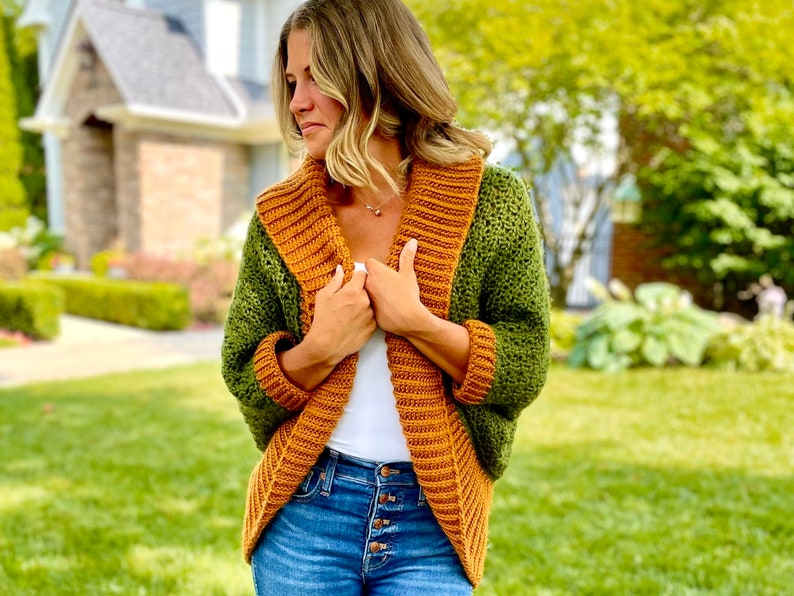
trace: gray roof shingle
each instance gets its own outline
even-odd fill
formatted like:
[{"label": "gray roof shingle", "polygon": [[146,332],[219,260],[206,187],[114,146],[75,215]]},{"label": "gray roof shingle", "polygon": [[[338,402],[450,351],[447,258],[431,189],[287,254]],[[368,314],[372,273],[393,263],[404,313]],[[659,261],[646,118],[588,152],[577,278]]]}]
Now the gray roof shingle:
[{"label": "gray roof shingle", "polygon": [[185,111],[207,116],[232,118],[245,115],[236,113],[234,106],[212,74],[208,72],[198,47],[178,20],[153,11],[129,8],[119,3],[93,0],[83,0],[80,11],[84,25],[99,55],[114,78],[126,103],[164,109]]}]

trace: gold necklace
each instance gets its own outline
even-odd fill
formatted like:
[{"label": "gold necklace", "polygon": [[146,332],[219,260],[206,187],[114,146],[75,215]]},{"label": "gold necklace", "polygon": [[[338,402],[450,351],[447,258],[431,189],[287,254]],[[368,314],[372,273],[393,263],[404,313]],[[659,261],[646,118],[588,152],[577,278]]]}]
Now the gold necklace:
[{"label": "gold necklace", "polygon": [[396,194],[391,195],[386,199],[379,204],[375,206],[373,206],[359,197],[353,190],[352,192],[353,196],[363,204],[366,208],[368,210],[376,216],[379,217],[382,215],[381,207],[382,207],[391,200],[398,195]]}]

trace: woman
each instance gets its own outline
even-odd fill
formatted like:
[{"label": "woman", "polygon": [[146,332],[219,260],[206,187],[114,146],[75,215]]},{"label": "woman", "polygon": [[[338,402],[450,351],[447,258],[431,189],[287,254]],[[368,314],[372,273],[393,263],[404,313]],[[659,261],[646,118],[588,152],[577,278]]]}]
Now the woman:
[{"label": "woman", "polygon": [[548,364],[548,296],[539,237],[525,188],[511,172],[483,163],[491,147],[486,137],[454,125],[456,106],[420,25],[400,0],[309,0],[289,18],[282,31],[273,74],[274,99],[283,135],[291,149],[308,154],[300,170],[258,197],[225,330],[222,372],[263,455],[250,480],[243,537],[244,555],[252,565],[257,594],[471,593],[482,577],[493,482],[504,472],[519,413],[541,392]]}]

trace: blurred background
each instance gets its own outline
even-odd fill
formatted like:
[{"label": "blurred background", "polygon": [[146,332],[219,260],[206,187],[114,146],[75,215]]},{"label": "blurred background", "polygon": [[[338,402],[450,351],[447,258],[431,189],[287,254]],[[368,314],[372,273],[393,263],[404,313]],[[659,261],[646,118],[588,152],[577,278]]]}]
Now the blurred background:
[{"label": "blurred background", "polygon": [[[600,301],[589,289],[591,278],[605,285],[615,277],[632,289],[644,282],[665,280],[684,287],[702,307],[751,317],[758,313],[759,279],[794,292],[792,147],[791,46],[792,7],[789,1],[631,2],[609,0],[571,3],[455,0],[435,3],[407,2],[425,26],[459,104],[462,124],[488,132],[496,142],[492,159],[514,167],[530,185],[544,236],[547,264],[556,308],[590,309]],[[89,271],[184,282],[199,273],[180,270],[172,261],[205,267],[211,259],[218,271],[201,274],[228,293],[229,272],[216,262],[234,259],[257,193],[292,170],[297,162],[281,146],[269,93],[270,61],[280,25],[299,2],[254,0],[3,1],[2,92],[3,152],[0,156],[0,249],[5,249],[3,261],[17,260],[8,249],[22,251],[28,268]]]},{"label": "blurred background", "polygon": [[[497,486],[488,566],[481,594],[784,594],[794,585],[794,407],[794,266],[794,43],[794,4],[789,0],[447,0],[405,0],[425,28],[459,105],[459,122],[494,139],[492,160],[513,168],[527,184],[542,231],[552,298],[552,367],[543,398],[522,418],[511,467]],[[106,359],[124,359],[132,373],[41,385],[33,373],[0,392],[0,592],[15,594],[250,594],[250,579],[235,550],[246,477],[257,455],[213,362],[150,372],[152,359],[171,365],[157,340],[205,342],[215,356],[256,195],[300,165],[281,144],[270,94],[270,70],[281,25],[300,2],[293,0],[0,0],[0,349],[0,382],[18,370],[74,371]],[[113,332],[89,336],[78,351],[66,336],[76,320],[100,322]]]}]

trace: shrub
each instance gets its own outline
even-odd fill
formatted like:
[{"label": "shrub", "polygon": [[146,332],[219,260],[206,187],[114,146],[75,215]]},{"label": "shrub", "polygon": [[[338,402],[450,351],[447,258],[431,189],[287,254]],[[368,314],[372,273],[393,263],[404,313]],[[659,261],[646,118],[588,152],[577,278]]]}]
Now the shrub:
[{"label": "shrub", "polygon": [[65,297],[65,312],[72,314],[152,330],[177,330],[186,328],[191,323],[191,316],[187,290],[178,284],[103,279],[91,277],[46,276],[39,278],[62,289]]},{"label": "shrub", "polygon": [[62,291],[49,285],[32,281],[20,281],[18,282],[0,282],[0,327],[9,331],[18,331],[34,339],[47,340],[57,337],[60,331],[60,316],[64,309],[64,297]]},{"label": "shrub", "polygon": [[583,321],[583,315],[558,309],[552,309],[550,330],[551,340],[551,349],[552,357],[557,360],[566,360],[575,344],[576,338],[576,330]]},{"label": "shrub", "polygon": [[212,259],[202,263],[185,260],[174,260],[143,254],[134,254],[123,258],[120,262],[120,266],[125,272],[127,279],[178,283],[186,287],[189,291],[191,310],[196,320],[211,323],[218,323],[224,320],[234,288],[238,271],[237,261]]},{"label": "shrub", "polygon": [[716,314],[700,309],[692,303],[691,295],[672,284],[658,282],[638,285],[634,294],[620,282],[614,280],[609,284],[612,293],[595,281],[591,291],[604,300],[576,331],[576,344],[570,354],[569,363],[575,367],[584,366],[607,371],[618,371],[631,366],[649,365],[658,367],[676,363],[697,366],[702,362],[704,350],[717,328]]},{"label": "shrub", "polygon": [[23,222],[28,212],[25,189],[18,177],[23,161],[23,150],[20,140],[20,133],[17,123],[18,113],[12,63],[9,59],[12,54],[14,41],[12,36],[13,26],[10,31],[6,27],[5,14],[9,3],[3,2],[0,24],[0,230],[7,230]]},{"label": "shrub", "polygon": [[24,226],[17,226],[7,232],[0,232],[0,249],[17,249],[26,260],[29,268],[33,269],[38,268],[44,263],[59,249],[62,239],[49,231],[44,223],[34,216],[29,216],[25,222]]},{"label": "shrub", "polygon": [[220,323],[224,321],[229,308],[239,268],[237,263],[229,261],[215,261],[202,266],[194,277],[190,280],[189,286],[192,311],[197,320],[210,323]]},{"label": "shrub", "polygon": [[114,268],[120,268],[124,258],[124,253],[117,250],[106,250],[94,254],[90,260],[90,268],[94,275],[98,277],[107,277]]},{"label": "shrub", "polygon": [[759,317],[752,323],[731,325],[725,327],[713,337],[706,350],[706,355],[709,361],[720,368],[752,372],[759,371],[794,372],[794,323],[790,320],[767,314]]}]

